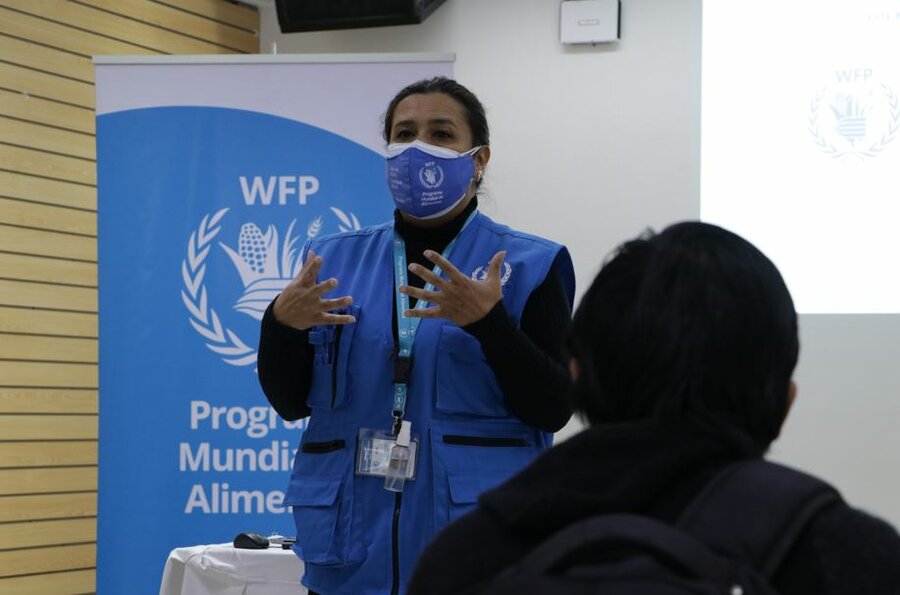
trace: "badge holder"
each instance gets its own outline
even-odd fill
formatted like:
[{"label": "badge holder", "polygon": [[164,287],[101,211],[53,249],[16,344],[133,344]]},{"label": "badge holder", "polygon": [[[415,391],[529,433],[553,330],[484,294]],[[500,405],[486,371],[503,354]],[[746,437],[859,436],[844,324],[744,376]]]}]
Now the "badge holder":
[{"label": "badge holder", "polygon": [[366,428],[360,429],[358,445],[356,471],[357,475],[380,477],[385,477],[385,490],[402,492],[405,481],[415,481],[418,445],[419,439],[410,435],[411,422],[404,421],[396,438],[389,433]]}]

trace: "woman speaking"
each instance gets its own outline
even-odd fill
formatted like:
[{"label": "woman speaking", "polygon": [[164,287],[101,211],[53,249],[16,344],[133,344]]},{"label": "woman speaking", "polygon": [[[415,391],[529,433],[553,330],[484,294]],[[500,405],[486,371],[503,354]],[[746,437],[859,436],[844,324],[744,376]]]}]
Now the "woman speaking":
[{"label": "woman speaking", "polygon": [[314,594],[402,594],[417,557],[435,534],[449,522],[473,508],[480,493],[504,481],[550,445],[552,433],[566,424],[572,412],[566,397],[568,378],[562,347],[573,301],[574,277],[570,256],[562,245],[497,224],[477,210],[477,191],[491,154],[484,107],[470,91],[455,81],[441,77],[414,83],[400,91],[386,110],[387,181],[396,206],[393,222],[311,240],[304,249],[304,264],[297,276],[270,305],[262,322],[258,367],[260,383],[270,403],[285,420],[310,417],[295,462],[284,504],[292,507],[297,529],[296,553],[305,563],[304,585]]}]

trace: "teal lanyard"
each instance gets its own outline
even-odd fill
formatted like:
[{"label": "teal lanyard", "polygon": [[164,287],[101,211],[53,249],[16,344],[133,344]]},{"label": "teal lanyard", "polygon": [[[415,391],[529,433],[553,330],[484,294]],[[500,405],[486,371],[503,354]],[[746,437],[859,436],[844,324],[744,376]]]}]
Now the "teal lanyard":
[{"label": "teal lanyard", "polygon": [[[405,414],[412,350],[416,334],[421,318],[404,316],[404,312],[409,309],[409,296],[399,292],[399,287],[407,285],[407,263],[404,240],[395,230],[393,246],[394,260],[394,278],[396,301],[398,353],[395,362],[392,413],[394,422],[395,435]],[[446,247],[441,255],[448,260],[458,238],[477,214],[477,208],[469,216],[457,234]],[[424,300],[418,300],[415,309],[425,309],[429,303]],[[435,287],[430,283],[426,283],[424,291],[434,291]],[[432,272],[440,277],[442,271],[436,264]]]}]

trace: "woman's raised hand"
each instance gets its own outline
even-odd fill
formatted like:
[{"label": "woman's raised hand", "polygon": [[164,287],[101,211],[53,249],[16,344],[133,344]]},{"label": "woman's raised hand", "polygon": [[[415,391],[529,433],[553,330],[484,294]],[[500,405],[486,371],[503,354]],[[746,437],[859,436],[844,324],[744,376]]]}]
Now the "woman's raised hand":
[{"label": "woman's raised hand", "polygon": [[353,315],[332,314],[331,311],[346,307],[354,303],[351,295],[330,299],[323,299],[323,295],[338,287],[338,280],[333,278],[317,283],[317,277],[322,265],[322,258],[310,250],[300,271],[276,299],[273,310],[276,320],[282,324],[301,330],[305,330],[320,324],[347,324],[357,322]]},{"label": "woman's raised hand", "polygon": [[410,286],[402,286],[399,291],[405,294],[427,302],[432,307],[411,309],[404,312],[404,316],[423,318],[445,318],[461,327],[480,320],[502,299],[502,288],[500,272],[506,252],[502,251],[496,253],[490,262],[486,277],[483,281],[474,280],[465,275],[440,254],[427,249],[424,253],[426,258],[436,264],[448,276],[445,280],[419,264],[410,264],[408,268],[411,272],[434,286],[435,291],[428,291]]}]

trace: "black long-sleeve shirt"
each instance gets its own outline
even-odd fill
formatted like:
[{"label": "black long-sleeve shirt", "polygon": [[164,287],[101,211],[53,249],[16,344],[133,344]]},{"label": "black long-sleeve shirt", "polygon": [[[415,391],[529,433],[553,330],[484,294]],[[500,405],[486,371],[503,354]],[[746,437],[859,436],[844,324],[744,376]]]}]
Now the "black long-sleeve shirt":
[{"label": "black long-sleeve shirt", "polygon": [[[519,326],[511,319],[501,301],[483,318],[462,328],[476,338],[502,389],[508,409],[523,421],[547,431],[557,431],[565,425],[572,413],[567,397],[569,383],[563,344],[571,313],[567,295],[561,278],[555,267],[551,267],[547,277],[531,294],[525,304]],[[308,341],[308,332],[289,327],[277,322],[270,304],[262,320],[258,359],[258,370],[260,383],[270,403],[283,418],[292,420],[307,416],[311,413],[306,403],[312,376],[314,350]],[[405,240],[407,260],[431,269],[434,265],[423,256],[426,249],[441,253],[458,233],[468,216],[478,205],[474,198],[465,210],[452,220],[436,228],[423,229],[410,225],[395,212],[395,229]],[[411,273],[409,284],[422,288],[424,281]],[[394,312],[394,334],[396,342],[397,323]],[[411,296],[411,307],[416,302]]]}]

